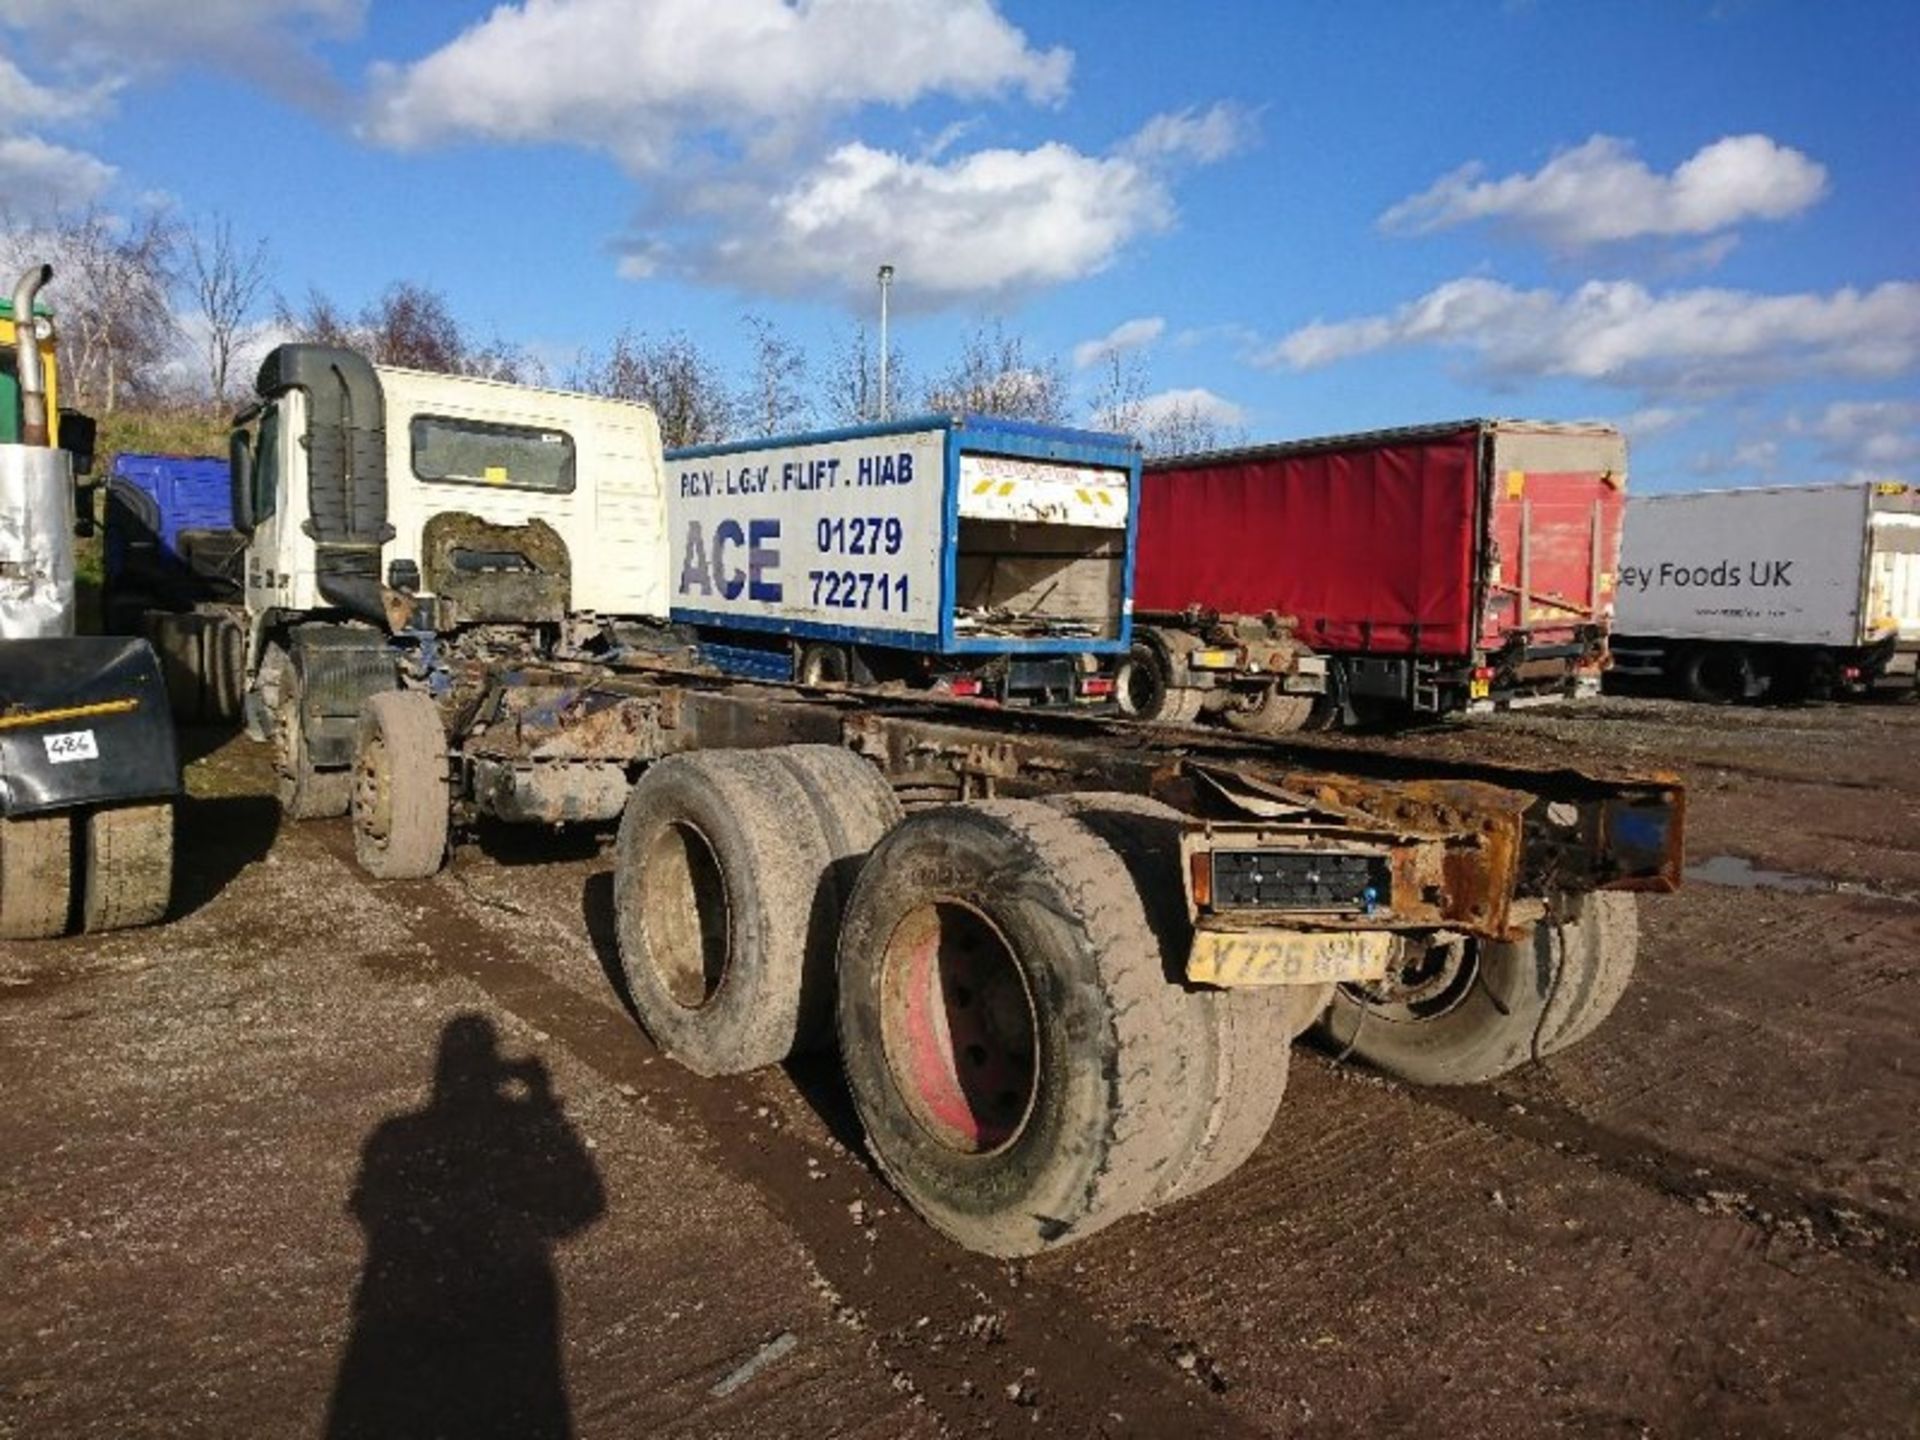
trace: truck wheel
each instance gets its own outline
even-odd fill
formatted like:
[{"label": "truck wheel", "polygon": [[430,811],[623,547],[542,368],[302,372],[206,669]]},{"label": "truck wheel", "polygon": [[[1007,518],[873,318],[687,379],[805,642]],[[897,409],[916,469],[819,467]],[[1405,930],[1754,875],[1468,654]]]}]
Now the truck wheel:
[{"label": "truck wheel", "polygon": [[851,683],[851,661],[847,651],[841,646],[822,644],[805,644],[800,647],[794,667],[794,676],[796,683],[807,686],[844,685]]},{"label": "truck wheel", "polygon": [[1419,963],[1403,970],[1391,994],[1364,987],[1340,986],[1318,1027],[1325,1044],[1412,1084],[1479,1085],[1517,1068],[1534,1056],[1562,1050],[1590,1033],[1611,1012],[1630,981],[1637,942],[1631,897],[1589,896],[1576,900],[1566,920],[1541,922],[1529,940],[1517,943],[1464,941],[1431,950]]},{"label": "truck wheel", "polygon": [[313,765],[304,732],[302,675],[298,664],[289,656],[282,660],[272,705],[278,794],[284,815],[293,820],[331,818],[346,814],[351,802],[353,790],[353,770],[320,770]]},{"label": "truck wheel", "polygon": [[1684,697],[1697,703],[1728,704],[1744,700],[1753,687],[1753,662],[1744,647],[1728,645],[1697,648],[1687,654],[1681,665],[1680,684]]},{"label": "truck wheel", "polygon": [[369,697],[358,716],[352,782],[351,805],[356,860],[362,869],[377,879],[423,879],[438,872],[447,851],[449,824],[448,750],[445,733],[435,701],[421,691],[394,691]]},{"label": "truck wheel", "polygon": [[111,807],[93,811],[86,817],[82,894],[82,926],[88,934],[157,923],[164,917],[171,897],[173,858],[173,805],[164,803]]},{"label": "truck wheel", "polygon": [[1037,801],[996,801],[919,812],[894,829],[868,859],[846,911],[840,940],[838,1024],[843,1065],[873,1158],[896,1189],[934,1226],[968,1249],[1001,1256],[1027,1255],[1077,1239],[1165,1197],[1192,1151],[1211,1090],[1193,1084],[1212,1044],[1201,1015],[1165,972],[1159,945],[1123,859],[1087,827]]},{"label": "truck wheel", "polygon": [[1546,1015],[1540,1046],[1542,1055],[1560,1052],[1581,1041],[1609,1017],[1631,984],[1637,960],[1638,940],[1637,901],[1631,893],[1595,892],[1574,897],[1571,919],[1557,928],[1561,969]]},{"label": "truck wheel", "polygon": [[1173,686],[1170,661],[1158,647],[1145,642],[1136,642],[1116,675],[1115,690],[1116,706],[1123,716],[1140,721],[1165,724],[1188,725],[1196,722],[1203,708],[1204,694],[1200,690]]},{"label": "truck wheel", "polygon": [[1187,988],[1182,978],[1192,936],[1180,866],[1181,813],[1153,799],[1123,792],[1053,796],[1043,803],[1073,816],[1116,852],[1127,866],[1160,948],[1170,999],[1199,1013],[1209,1044],[1188,1047],[1188,1071],[1180,1081],[1197,1103],[1186,1153],[1171,1167],[1153,1203],[1189,1198],[1232,1174],[1252,1155],[1271,1128],[1285,1091],[1292,1040],[1325,1005],[1330,987]]},{"label": "truck wheel", "polygon": [[1270,737],[1294,733],[1304,728],[1313,712],[1315,697],[1286,695],[1275,685],[1270,685],[1260,692],[1250,705],[1224,710],[1224,719],[1229,727],[1245,734]]},{"label": "truck wheel", "polygon": [[71,832],[69,816],[64,813],[0,818],[0,939],[37,939],[58,936],[66,930],[69,913],[71,876]]},{"label": "truck wheel", "polygon": [[849,752],[822,753],[835,747],[799,746],[762,751],[702,752],[671,757],[652,765],[632,790],[620,825],[615,868],[615,910],[620,966],[635,1016],[664,1052],[704,1076],[739,1073],[770,1065],[825,1041],[830,1033],[833,946],[844,898],[862,858],[899,813],[880,772]]}]

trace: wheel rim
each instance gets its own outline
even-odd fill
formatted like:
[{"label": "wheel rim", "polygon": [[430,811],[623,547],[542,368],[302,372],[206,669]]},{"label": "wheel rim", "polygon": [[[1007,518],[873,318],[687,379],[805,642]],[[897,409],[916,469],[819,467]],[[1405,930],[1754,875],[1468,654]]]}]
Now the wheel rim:
[{"label": "wheel rim", "polygon": [[386,849],[392,830],[392,791],[387,749],[383,736],[376,733],[368,738],[356,768],[353,807],[356,830],[377,848]]},{"label": "wheel rim", "polygon": [[1378,983],[1342,985],[1347,997],[1367,1010],[1369,1017],[1392,1023],[1418,1023],[1435,1019],[1457,1007],[1469,993],[1480,968],[1479,944],[1470,939],[1456,943],[1430,946],[1421,957]]},{"label": "wheel rim", "polygon": [[664,990],[681,1007],[695,1011],[712,1002],[724,983],[731,953],[731,917],[721,868],[710,841],[696,826],[676,821],[662,828],[651,840],[643,860],[640,897],[648,958]]},{"label": "wheel rim", "polygon": [[937,901],[915,908],[895,926],[881,961],[882,1046],[895,1085],[917,1123],[945,1147],[964,1154],[988,1155],[1011,1146],[1027,1127],[1036,1099],[1040,1035],[1033,1000],[1024,975],[1005,939],[983,914],[958,901]]}]

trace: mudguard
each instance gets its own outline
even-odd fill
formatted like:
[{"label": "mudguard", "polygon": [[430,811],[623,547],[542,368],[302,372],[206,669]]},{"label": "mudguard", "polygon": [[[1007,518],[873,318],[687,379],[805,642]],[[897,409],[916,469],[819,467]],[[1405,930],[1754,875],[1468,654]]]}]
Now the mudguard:
[{"label": "mudguard", "polygon": [[0,641],[0,815],[25,815],[91,804],[173,797],[180,792],[180,761],[163,677],[157,657],[145,639],[92,636]]}]

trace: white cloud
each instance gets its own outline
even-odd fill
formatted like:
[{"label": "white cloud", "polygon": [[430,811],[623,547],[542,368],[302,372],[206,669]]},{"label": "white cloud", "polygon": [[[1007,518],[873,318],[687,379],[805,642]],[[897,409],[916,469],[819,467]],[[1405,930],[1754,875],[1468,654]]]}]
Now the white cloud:
[{"label": "white cloud", "polygon": [[85,120],[103,111],[119,86],[117,81],[109,79],[97,80],[66,90],[52,88],[32,80],[9,58],[0,54],[0,124],[31,124]]},{"label": "white cloud", "polygon": [[1191,425],[1195,422],[1223,428],[1239,427],[1245,423],[1246,413],[1243,407],[1204,388],[1195,388],[1162,390],[1139,401],[1140,428],[1147,432],[1172,421]]},{"label": "white cloud", "polygon": [[746,136],[870,104],[903,106],[932,94],[977,98],[1018,91],[1037,103],[1054,102],[1065,94],[1072,58],[1064,49],[1038,50],[986,0],[662,0],[640,6],[625,0],[525,0],[502,6],[437,51],[405,67],[376,67],[366,130],[376,140],[403,148],[459,138],[604,146],[642,172],[665,165],[682,133],[714,130]]},{"label": "white cloud", "polygon": [[[1710,235],[1749,220],[1780,220],[1804,211],[1827,193],[1827,171],[1811,158],[1760,133],[1726,137],[1702,148],[1667,176],[1652,171],[1626,141],[1601,134],[1557,154],[1537,172],[1487,180],[1485,166],[1476,160],[1439,179],[1430,188],[1391,207],[1379,219],[1383,230],[1418,234],[1489,219],[1561,248],[1572,249],[1645,237]],[[1721,246],[1703,256],[1711,262],[1725,256]]]},{"label": "white cloud", "polygon": [[1465,349],[1495,376],[1560,376],[1637,389],[1711,392],[1809,374],[1887,377],[1911,370],[1920,359],[1920,282],[1886,282],[1870,290],[1774,295],[1706,288],[1655,294],[1631,281],[1593,281],[1566,295],[1548,289],[1522,290],[1486,278],[1453,280],[1389,312],[1332,323],[1314,322],[1287,335],[1255,357],[1256,363],[1307,370],[1378,350],[1424,345]]},{"label": "white cloud", "polygon": [[349,38],[361,30],[369,0],[7,0],[0,8],[0,25],[26,35],[39,53],[58,60],[67,72],[91,76],[90,84],[117,88],[127,77],[193,65],[229,70],[270,93],[318,106],[341,103],[340,87],[310,49],[315,41]]},{"label": "white cloud", "polygon": [[938,163],[919,161],[854,142],[833,150],[817,168],[777,193],[762,196],[749,185],[731,186],[681,198],[705,213],[678,245],[659,238],[640,244],[638,263],[666,266],[699,279],[772,294],[837,293],[864,303],[877,264],[896,266],[895,302],[902,310],[928,310],[965,300],[1003,299],[1098,272],[1131,238],[1168,224],[1172,203],[1162,183],[1127,158],[1089,156],[1057,143],[1026,150],[986,150]]},{"label": "white cloud", "polygon": [[1702,409],[1697,406],[1656,406],[1642,408],[1616,418],[1611,422],[1631,441],[1644,441],[1686,427],[1701,415]]},{"label": "white cloud", "polygon": [[1078,343],[1071,354],[1076,369],[1087,369],[1102,363],[1110,357],[1140,349],[1152,344],[1165,331],[1165,318],[1156,316],[1130,319],[1121,323],[1103,337]]},{"label": "white cloud", "polygon": [[1192,109],[1155,115],[1126,143],[1126,153],[1145,162],[1160,160],[1185,160],[1203,164],[1215,163],[1251,145],[1256,130],[1253,116],[1241,106],[1222,101],[1201,112]]},{"label": "white cloud", "polygon": [[86,207],[100,198],[117,173],[114,167],[84,152],[57,145],[29,135],[0,138],[0,198],[11,220],[43,219],[61,210]]},{"label": "white cloud", "polygon": [[1877,473],[1883,476],[1920,464],[1920,401],[1906,400],[1832,402],[1813,421],[1791,420],[1789,430],[1818,438],[1826,459],[1850,466],[1858,473]]}]

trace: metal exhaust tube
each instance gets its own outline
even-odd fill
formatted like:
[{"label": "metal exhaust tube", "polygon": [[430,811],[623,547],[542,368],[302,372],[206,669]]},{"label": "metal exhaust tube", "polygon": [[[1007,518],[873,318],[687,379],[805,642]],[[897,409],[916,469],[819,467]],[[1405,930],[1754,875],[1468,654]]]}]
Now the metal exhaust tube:
[{"label": "metal exhaust tube", "polygon": [[21,444],[45,448],[51,443],[43,371],[32,307],[40,289],[51,280],[53,272],[50,263],[27,269],[13,290],[12,303],[15,328],[16,374],[22,409]]}]

